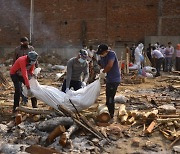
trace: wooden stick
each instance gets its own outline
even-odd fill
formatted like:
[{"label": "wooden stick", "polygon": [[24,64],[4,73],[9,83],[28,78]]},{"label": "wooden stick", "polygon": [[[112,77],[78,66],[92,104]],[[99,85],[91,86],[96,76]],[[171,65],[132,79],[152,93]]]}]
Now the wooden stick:
[{"label": "wooden stick", "polygon": [[169,122],[176,121],[180,121],[180,118],[168,118],[166,119],[157,119],[157,122]]},{"label": "wooden stick", "polygon": [[49,114],[47,115],[54,113],[54,111],[48,110],[37,108],[33,108],[20,106],[19,108],[18,106],[16,110],[19,111],[32,114]]},{"label": "wooden stick", "polygon": [[174,144],[180,140],[180,136],[179,136],[170,144],[169,149],[171,149],[172,148]]},{"label": "wooden stick", "polygon": [[180,115],[178,114],[174,114],[176,115],[158,115],[159,118],[180,118]]},{"label": "wooden stick", "polygon": [[76,118],[73,114],[74,113],[66,109],[61,105],[58,105],[59,110],[61,110],[65,115],[69,116],[79,125],[87,130],[94,135],[100,139],[101,139],[103,138],[90,129],[77,119]]}]

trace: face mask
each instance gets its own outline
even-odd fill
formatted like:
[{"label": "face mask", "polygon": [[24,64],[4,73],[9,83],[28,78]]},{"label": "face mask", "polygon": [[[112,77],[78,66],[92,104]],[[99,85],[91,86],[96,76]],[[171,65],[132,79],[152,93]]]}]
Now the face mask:
[{"label": "face mask", "polygon": [[33,65],[37,62],[35,61],[29,61],[31,62],[28,64]]},{"label": "face mask", "polygon": [[28,48],[28,45],[26,44],[22,44],[21,47],[24,48]]},{"label": "face mask", "polygon": [[86,61],[84,59],[80,58],[78,60],[80,63],[84,63]]},{"label": "face mask", "polygon": [[105,57],[108,53],[107,52],[102,55],[100,55],[101,57]]}]

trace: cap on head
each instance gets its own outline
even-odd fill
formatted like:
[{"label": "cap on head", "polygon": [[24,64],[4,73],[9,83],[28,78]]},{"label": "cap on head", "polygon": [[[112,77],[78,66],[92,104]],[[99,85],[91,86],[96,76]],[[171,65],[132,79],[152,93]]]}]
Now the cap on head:
[{"label": "cap on head", "polygon": [[108,50],[108,46],[104,44],[102,44],[98,46],[98,52],[97,50],[96,54],[101,55],[103,52]]},{"label": "cap on head", "polygon": [[28,54],[28,59],[29,57],[30,61],[36,61],[38,57],[38,54],[34,51],[30,51]]},{"label": "cap on head", "polygon": [[86,59],[88,57],[88,53],[85,49],[81,49],[79,52],[79,55],[84,59]]},{"label": "cap on head", "polygon": [[22,37],[20,40],[20,42],[24,42],[29,41],[27,37]]}]

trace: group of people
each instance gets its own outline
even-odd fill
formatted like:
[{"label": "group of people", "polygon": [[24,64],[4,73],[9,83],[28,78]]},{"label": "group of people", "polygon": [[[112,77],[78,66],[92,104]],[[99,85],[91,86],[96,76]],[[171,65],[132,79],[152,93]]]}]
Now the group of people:
[{"label": "group of people", "polygon": [[[91,46],[89,49],[85,48],[81,49],[76,57],[72,57],[67,63],[67,69],[66,76],[63,83],[62,87],[62,91],[66,93],[73,87],[73,90],[77,90],[86,86],[86,84],[91,83],[93,80],[89,80],[90,76],[91,69],[94,68],[93,73],[93,79],[95,79],[95,74],[100,73],[100,76],[106,76],[106,104],[108,108],[111,118],[115,117],[114,116],[114,109],[115,111],[114,99],[118,86],[120,83],[120,73],[118,64],[118,60],[115,52],[110,49],[106,44],[102,44],[98,46],[97,51],[93,50]],[[29,81],[34,75],[34,70],[36,66],[37,68],[38,62],[38,53],[35,52],[33,47],[29,45],[28,37],[23,37],[20,41],[21,45],[15,49],[12,68],[11,66],[10,71],[10,75],[13,82],[15,91],[14,95],[14,99],[13,112],[15,113],[20,101],[20,96],[24,102],[27,103],[27,97],[31,97],[32,107],[37,109],[37,99],[33,96],[30,85]],[[26,86],[27,90],[27,96],[22,95],[22,82]]]},{"label": "group of people", "polygon": [[173,62],[175,58],[175,69],[178,71],[180,71],[180,44],[177,44],[176,49],[173,48],[171,41],[170,43],[169,41],[167,46],[163,45],[161,45],[157,42],[154,44],[149,44],[148,48],[147,49],[143,51],[144,47],[145,46],[141,43],[139,43],[136,47],[133,43],[131,48],[129,48],[125,46],[126,49],[125,49],[127,52],[127,48],[130,56],[129,61],[137,65],[137,69],[141,69],[144,60],[145,54],[146,54],[150,62],[150,64],[151,66],[156,68],[157,72],[155,76],[156,77],[160,76],[160,72],[162,68],[164,72],[171,72],[173,67]]},{"label": "group of people", "polygon": [[[164,72],[171,72],[173,67],[173,62],[175,59],[175,69],[178,71],[180,71],[180,44],[177,44],[176,49],[173,48],[171,41],[170,43],[169,41],[167,46],[163,45],[160,45],[157,41],[157,43],[153,45],[149,44],[149,47],[147,49],[147,55],[152,65],[152,66],[156,67],[158,72],[157,76],[159,76],[161,74],[159,73],[161,69],[162,68]],[[152,58],[155,57],[155,59]]]}]

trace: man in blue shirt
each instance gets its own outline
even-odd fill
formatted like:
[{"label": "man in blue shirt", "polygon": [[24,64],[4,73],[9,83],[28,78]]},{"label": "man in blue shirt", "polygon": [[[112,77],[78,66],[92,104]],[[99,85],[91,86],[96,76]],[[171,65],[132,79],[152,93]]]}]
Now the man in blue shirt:
[{"label": "man in blue shirt", "polygon": [[98,50],[96,54],[100,55],[101,58],[100,63],[100,64],[103,69],[102,73],[107,73],[106,80],[106,104],[108,108],[111,118],[115,117],[114,116],[115,105],[114,100],[115,95],[118,87],[120,83],[120,73],[119,69],[118,60],[115,52],[111,50],[108,50],[108,46],[104,44],[100,44],[102,45],[99,45]]}]

